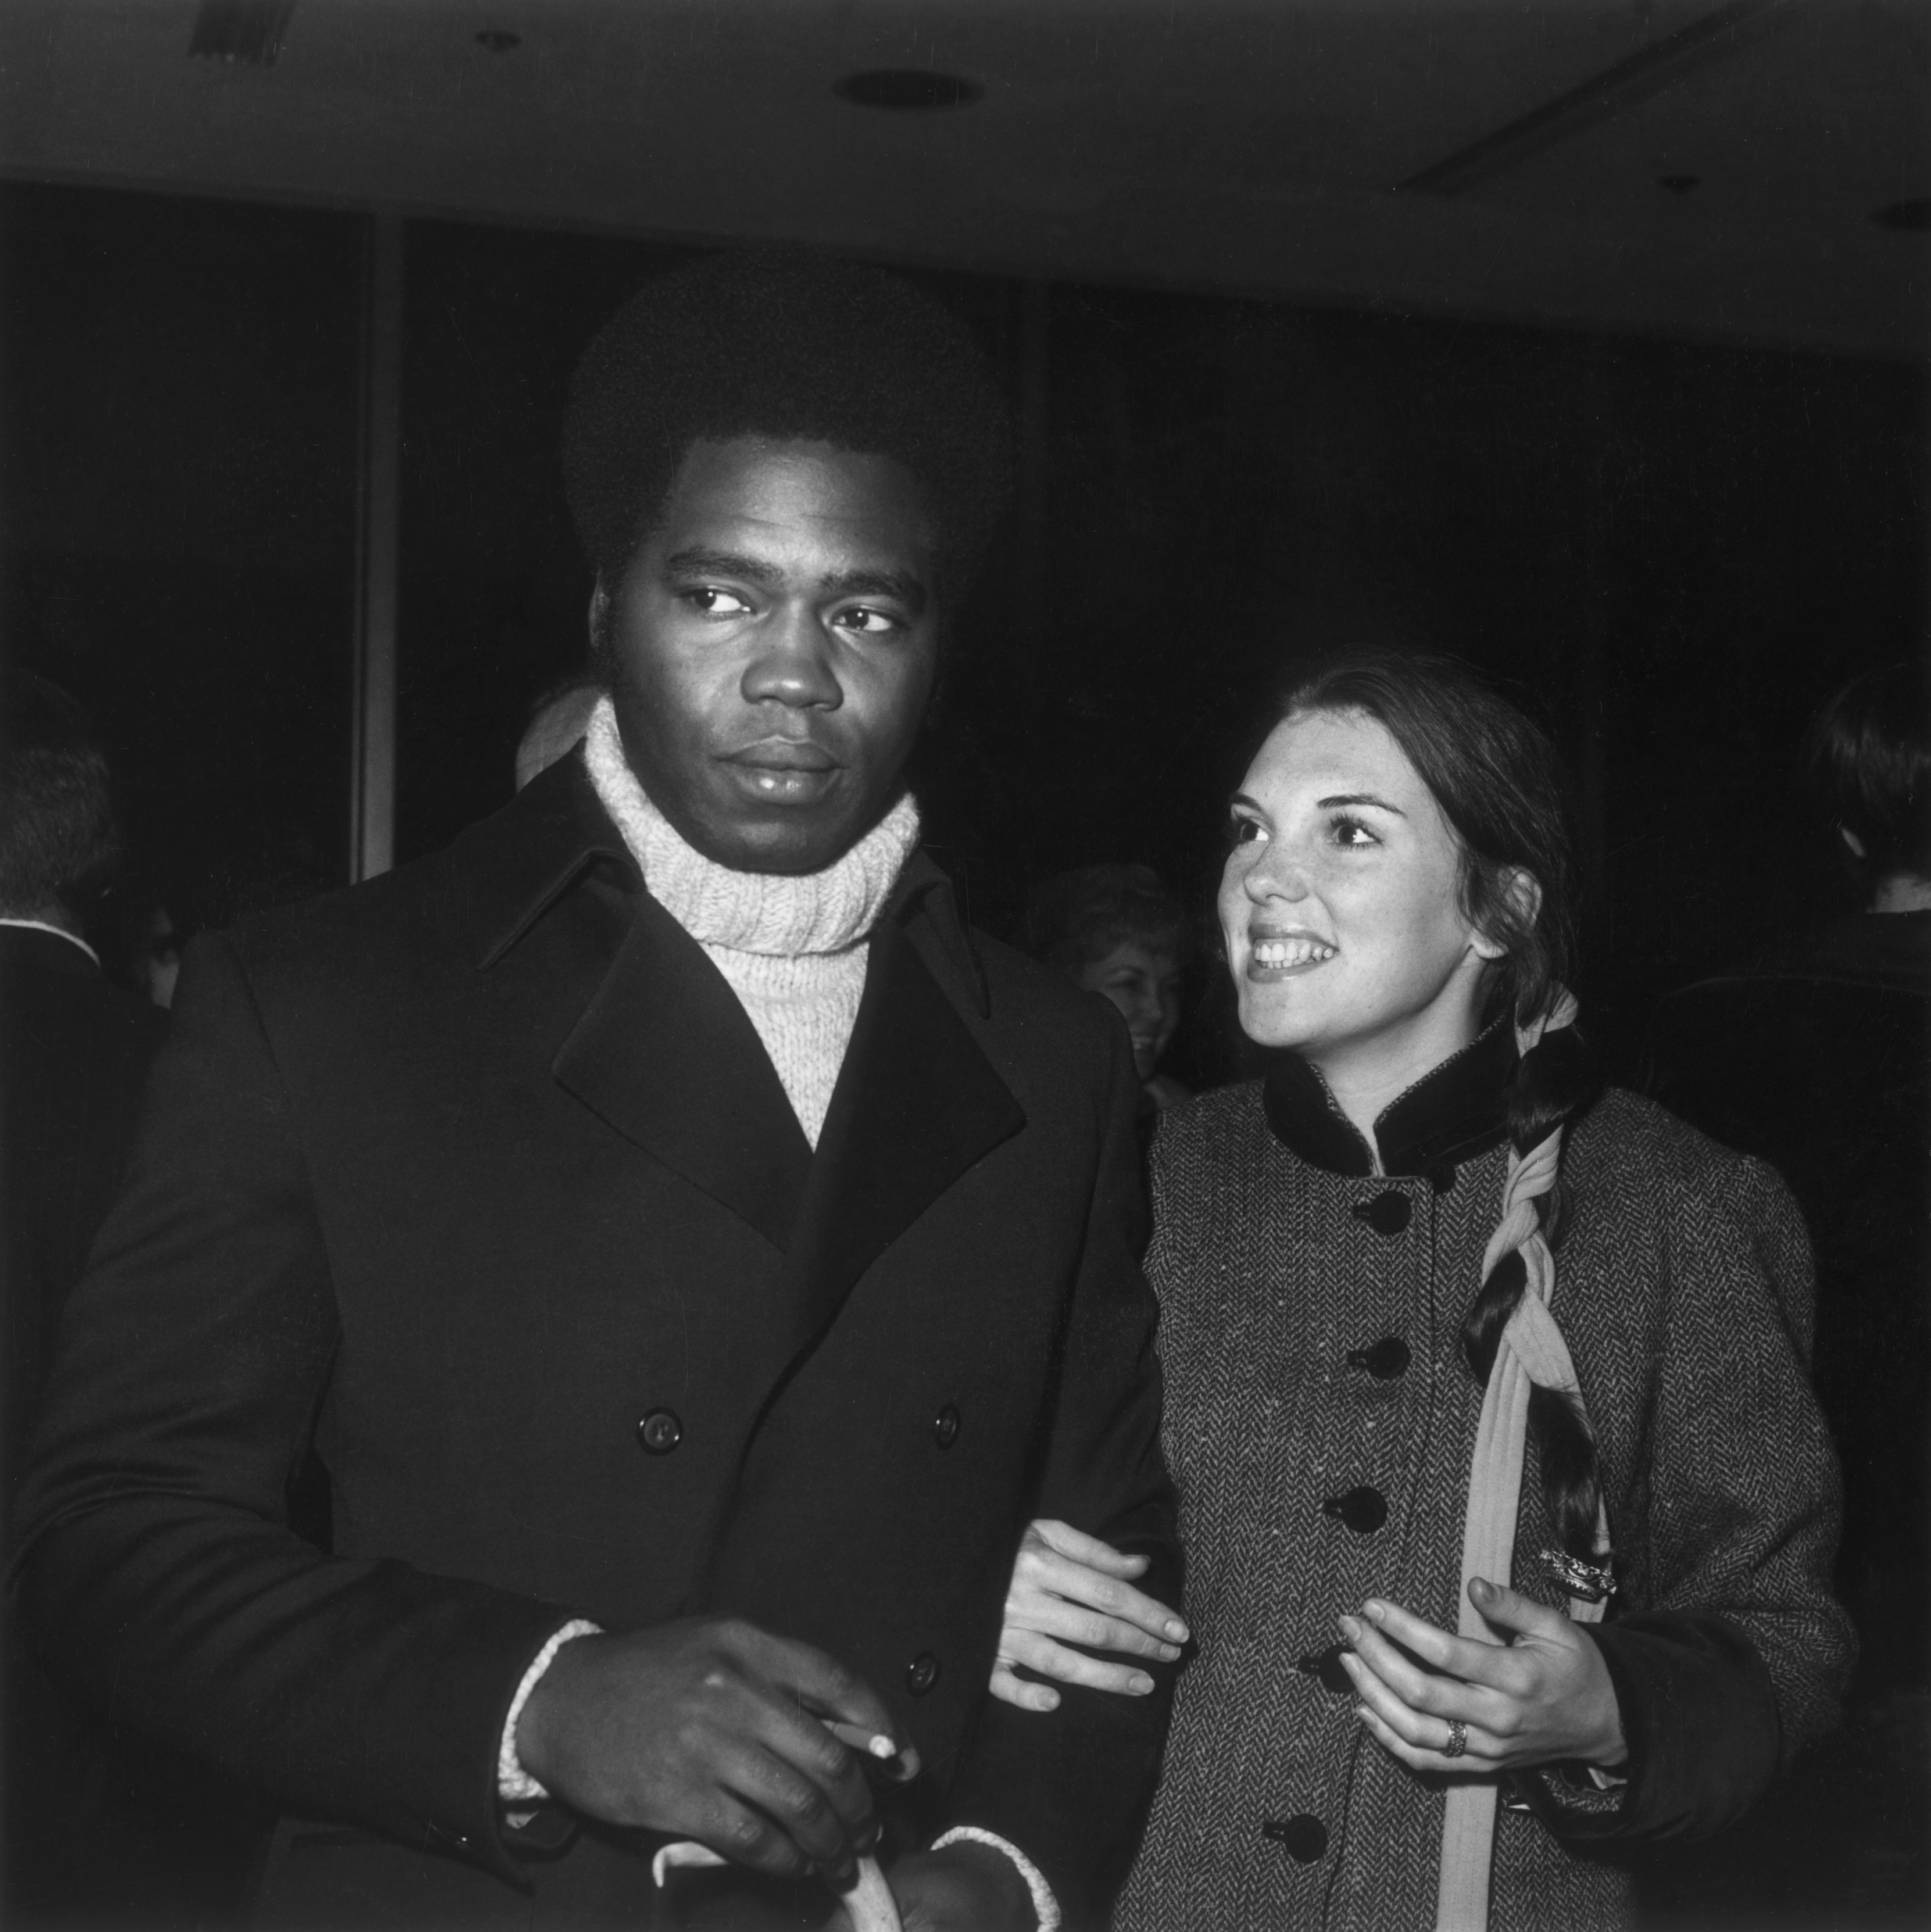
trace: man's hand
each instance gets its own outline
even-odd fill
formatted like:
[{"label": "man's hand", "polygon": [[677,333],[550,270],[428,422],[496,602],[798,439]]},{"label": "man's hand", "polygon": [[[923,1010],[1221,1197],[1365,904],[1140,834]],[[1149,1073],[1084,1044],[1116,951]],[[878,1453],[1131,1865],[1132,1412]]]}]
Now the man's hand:
[{"label": "man's hand", "polygon": [[892,1720],[879,1698],[854,1675],[824,1653],[730,1619],[672,1623],[626,1634],[583,1636],[562,1646],[520,1715],[515,1744],[521,1765],[558,1798],[593,1818],[701,1841],[731,1862],[776,1877],[797,1877],[814,1868],[839,1890],[852,1882],[857,1857],[875,1846],[879,1826],[857,1756],[830,1734],[821,1718],[854,1725],[866,1736],[893,1736]]},{"label": "man's hand", "polygon": [[1013,1667],[1017,1664],[1062,1682],[1128,1695],[1146,1695],[1154,1688],[1152,1677],[1131,1665],[1101,1662],[1065,1646],[1072,1643],[1168,1662],[1179,1658],[1188,1627],[1171,1610],[1130,1585],[1147,1567],[1147,1558],[1125,1555],[1062,1522],[1043,1520],[1029,1525],[1023,1538],[1009,1587],[991,1686],[993,1695],[1020,1708],[1044,1712],[1058,1706],[1058,1691],[1020,1679]]},{"label": "man's hand", "polygon": [[[1599,1649],[1581,1628],[1558,1612],[1479,1577],[1469,1583],[1470,1599],[1488,1623],[1506,1634],[1500,1644],[1453,1636],[1391,1603],[1370,1599],[1359,1618],[1342,1616],[1339,1625],[1353,1649],[1341,1658],[1361,1698],[1357,1714],[1388,1750],[1414,1769],[1434,1773],[1482,1773],[1571,1759],[1611,1770],[1628,1757],[1616,1694]],[[1446,1748],[1459,1741],[1463,1749],[1449,1756]]]},{"label": "man's hand", "polygon": [[[902,1919],[902,1932],[1032,1932],[1038,1922],[1030,1892],[1013,1862],[995,1847],[969,1842],[954,1844],[941,1850],[908,1856],[893,1867],[887,1878]],[[851,1932],[850,1918],[842,1907],[825,1928],[825,1932]]]}]

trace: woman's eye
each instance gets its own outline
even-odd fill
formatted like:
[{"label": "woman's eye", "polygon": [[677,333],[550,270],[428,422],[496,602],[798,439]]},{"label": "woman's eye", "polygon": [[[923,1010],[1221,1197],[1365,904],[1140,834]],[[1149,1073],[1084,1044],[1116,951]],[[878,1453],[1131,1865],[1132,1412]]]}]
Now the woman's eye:
[{"label": "woman's eye", "polygon": [[735,593],[716,586],[701,586],[682,592],[683,599],[705,614],[725,616],[747,614],[751,608],[747,602]]},{"label": "woman's eye", "polygon": [[886,634],[903,628],[899,620],[890,614],[869,607],[854,607],[839,612],[833,621],[841,628],[869,635]]},{"label": "woman's eye", "polygon": [[1331,835],[1335,842],[1344,847],[1359,849],[1378,844],[1380,842],[1369,828],[1359,819],[1340,816],[1331,822]]},{"label": "woman's eye", "polygon": [[1267,836],[1264,829],[1256,820],[1244,818],[1236,818],[1229,823],[1228,835],[1230,844],[1242,844],[1263,841]]}]

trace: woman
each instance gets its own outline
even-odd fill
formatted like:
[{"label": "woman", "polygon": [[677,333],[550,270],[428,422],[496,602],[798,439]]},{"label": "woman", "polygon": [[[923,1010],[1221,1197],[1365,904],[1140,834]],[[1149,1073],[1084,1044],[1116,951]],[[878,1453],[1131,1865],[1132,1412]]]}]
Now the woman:
[{"label": "woman", "polygon": [[1086,990],[1100,992],[1119,1009],[1128,1026],[1148,1114],[1188,1098],[1187,1088],[1158,1068],[1180,1024],[1182,986],[1193,944],[1189,922],[1182,904],[1149,866],[1108,863],[1056,875],[1035,890],[1028,913],[1030,950]]},{"label": "woman", "polygon": [[[1583,1928],[1629,1922],[1629,1852],[1717,1828],[1742,1814],[1790,1754],[1830,1722],[1851,1644],[1825,1585],[1836,1527],[1836,1474],[1800,1358],[1810,1328],[1809,1258],[1800,1222],[1776,1178],[1629,1094],[1596,1089],[1570,1017],[1566,868],[1553,750],[1529,722],[1449,662],[1363,654],[1337,662],[1298,688],[1236,794],[1218,912],[1245,1031],[1275,1053],[1266,1077],[1166,1116],[1153,1152],[1155,1231],[1147,1265],[1162,1299],[1168,1456],[1182,1492],[1194,1658],[1181,1677],[1161,1787],[1116,1922],[1128,1932],[1283,1927]],[[1109,1640],[1151,1656],[1168,1613],[1130,1593],[1124,1562],[1044,1525],[1022,1557],[1008,1612],[1006,1694],[1038,1702],[1052,1694],[1010,1677],[1012,1661],[1070,1679],[1143,1672],[1052,1649],[1089,1603],[1110,1606]]]}]

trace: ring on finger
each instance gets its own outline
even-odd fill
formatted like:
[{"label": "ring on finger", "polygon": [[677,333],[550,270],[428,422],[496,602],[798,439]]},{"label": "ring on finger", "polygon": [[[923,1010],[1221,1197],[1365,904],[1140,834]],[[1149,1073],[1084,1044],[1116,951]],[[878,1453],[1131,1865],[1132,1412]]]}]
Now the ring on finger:
[{"label": "ring on finger", "polygon": [[1451,1720],[1449,1726],[1449,1738],[1442,1749],[1442,1756],[1449,1759],[1458,1759],[1466,1754],[1468,1748],[1468,1727],[1464,1721]]}]

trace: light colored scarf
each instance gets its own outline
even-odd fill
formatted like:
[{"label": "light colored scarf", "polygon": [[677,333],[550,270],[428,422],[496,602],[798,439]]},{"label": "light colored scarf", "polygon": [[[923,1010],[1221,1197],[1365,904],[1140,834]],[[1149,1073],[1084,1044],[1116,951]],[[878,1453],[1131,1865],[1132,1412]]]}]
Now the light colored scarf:
[{"label": "light colored scarf", "polygon": [[[1539,1386],[1565,1393],[1580,1407],[1581,1397],[1572,1358],[1551,1310],[1556,1269],[1536,1204],[1556,1184],[1563,1130],[1559,1126],[1523,1156],[1511,1149],[1500,1220],[1483,1256],[1481,1280],[1486,1283],[1497,1263],[1512,1250],[1522,1254],[1527,1286],[1500,1339],[1485,1390],[1472,1462],[1461,1562],[1458,1634],[1465,1639],[1492,1642],[1491,1631],[1468,1595],[1468,1584],[1476,1576],[1502,1584],[1511,1583],[1531,1388]],[[1436,1932],[1485,1932],[1499,1789],[1497,1778],[1460,1779],[1449,1786],[1442,1844]],[[1572,1024],[1578,1010],[1572,996],[1563,989],[1545,1018],[1517,1031],[1518,1051],[1526,1057],[1548,1030]],[[1569,1613],[1578,1622],[1600,1620],[1605,1603],[1572,1598]],[[1599,1498],[1596,1538],[1599,1550],[1608,1547],[1607,1522]]]}]

